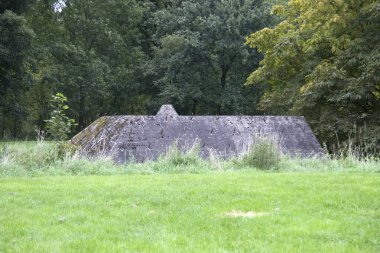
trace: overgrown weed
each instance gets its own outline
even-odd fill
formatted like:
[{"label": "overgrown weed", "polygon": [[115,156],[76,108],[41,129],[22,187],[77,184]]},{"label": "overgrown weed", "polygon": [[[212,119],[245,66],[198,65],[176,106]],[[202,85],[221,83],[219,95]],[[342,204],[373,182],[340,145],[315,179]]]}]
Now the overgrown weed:
[{"label": "overgrown weed", "polygon": [[257,138],[255,142],[251,144],[250,148],[247,153],[243,155],[241,160],[244,165],[255,167],[255,168],[265,170],[278,169],[278,165],[281,159],[281,153],[276,139],[272,137],[261,137]]},{"label": "overgrown weed", "polygon": [[53,142],[40,141],[36,142],[20,142],[0,143],[0,177],[27,176],[58,175],[101,174],[115,174],[123,171],[121,167],[115,165],[111,159],[102,157],[93,160],[75,155],[75,150],[70,144],[62,142]]},{"label": "overgrown weed", "polygon": [[206,161],[203,160],[200,155],[200,144],[199,140],[195,140],[192,144],[188,145],[184,145],[181,149],[179,146],[178,140],[175,140],[169,147],[166,153],[160,156],[157,161],[150,162],[153,172],[169,172],[173,173],[182,172],[189,172],[194,173],[203,171],[207,171]]},{"label": "overgrown weed", "polygon": [[199,141],[195,141],[190,148],[186,151],[186,147],[185,146],[182,150],[179,146],[178,140],[176,140],[168,149],[166,153],[159,158],[159,162],[165,162],[174,166],[179,166],[196,165],[200,163],[201,159],[199,153],[200,149],[200,145]]},{"label": "overgrown weed", "polygon": [[265,142],[255,144],[249,152],[239,157],[233,157],[229,159],[225,159],[214,151],[210,151],[208,160],[202,159],[199,150],[199,143],[195,143],[186,150],[182,150],[178,147],[178,143],[174,143],[168,150],[166,154],[162,155],[157,161],[148,161],[144,163],[136,163],[132,162],[117,166],[110,157],[81,157],[75,154],[73,146],[62,143],[42,141],[44,142],[14,142],[0,143],[0,177],[22,177],[68,175],[103,175],[137,173],[141,174],[164,173],[197,173],[245,170],[274,170],[282,172],[380,172],[380,162],[379,158],[367,156],[356,156],[354,151],[343,156],[327,155],[320,157],[311,157],[307,158],[286,156],[279,154],[278,146]]}]

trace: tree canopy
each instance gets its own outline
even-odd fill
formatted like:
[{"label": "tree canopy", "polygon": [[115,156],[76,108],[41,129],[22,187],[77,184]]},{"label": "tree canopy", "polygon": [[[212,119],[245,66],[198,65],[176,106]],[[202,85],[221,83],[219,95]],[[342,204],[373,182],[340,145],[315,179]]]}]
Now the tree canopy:
[{"label": "tree canopy", "polygon": [[168,8],[159,10],[154,13],[154,21],[157,27],[155,37],[158,42],[154,56],[150,63],[150,72],[154,77],[154,83],[160,93],[156,103],[174,103],[181,113],[225,114],[238,113],[255,113],[255,105],[261,92],[257,87],[249,88],[243,86],[244,81],[250,69],[255,68],[261,56],[256,50],[251,50],[244,45],[245,36],[264,27],[269,24],[268,6],[261,1],[255,0],[239,1],[241,0],[219,1],[209,0],[203,1],[193,0],[181,1],[171,0]]},{"label": "tree canopy", "polygon": [[[11,11],[7,10],[0,14],[0,99],[0,110],[2,118],[1,125],[0,138],[4,136],[5,128],[8,127],[13,134],[17,131],[17,125],[20,121],[21,117],[25,116],[25,112],[23,102],[20,98],[20,94],[31,85],[32,80],[28,72],[29,64],[28,54],[31,49],[32,40],[34,35],[33,31],[27,27],[25,18],[16,14]],[[9,118],[10,120],[6,122],[5,118]]]},{"label": "tree canopy", "polygon": [[356,136],[358,141],[368,142],[378,146],[380,142],[380,33],[379,1],[370,0],[331,1],[323,0],[291,0],[285,5],[277,5],[272,8],[272,13],[282,18],[281,22],[272,28],[265,28],[249,36],[246,43],[252,47],[256,48],[265,55],[258,68],[248,77],[247,84],[269,84],[270,88],[265,93],[260,102],[260,108],[265,111],[277,113],[300,114],[305,115],[321,139],[330,143],[336,142],[337,138],[343,141],[350,137]]}]

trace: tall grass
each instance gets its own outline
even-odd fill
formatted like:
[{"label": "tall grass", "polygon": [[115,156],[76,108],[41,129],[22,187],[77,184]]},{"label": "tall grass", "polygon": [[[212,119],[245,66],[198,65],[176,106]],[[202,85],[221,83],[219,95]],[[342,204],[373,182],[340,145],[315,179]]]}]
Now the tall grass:
[{"label": "tall grass", "polygon": [[38,142],[14,142],[0,143],[0,177],[22,177],[68,175],[103,175],[133,173],[201,173],[218,171],[253,170],[264,170],[294,172],[325,172],[358,171],[380,172],[380,162],[378,158],[358,156],[353,152],[338,156],[330,156],[306,158],[285,156],[280,154],[277,146],[267,142],[258,142],[244,155],[226,160],[222,158],[215,152],[211,152],[208,160],[202,159],[199,154],[199,145],[195,144],[186,151],[181,150],[176,143],[169,148],[166,154],[162,155],[157,161],[149,161],[145,163],[129,163],[121,165],[115,164],[111,159],[106,157],[88,158],[79,156],[64,144],[52,142],[42,141]]},{"label": "tall grass", "polygon": [[260,137],[262,138],[257,138],[256,142],[252,143],[247,153],[242,155],[242,161],[243,165],[251,166],[260,169],[266,170],[273,169],[277,169],[281,158],[281,154],[278,142],[275,138],[271,137]]},{"label": "tall grass", "polygon": [[12,142],[0,143],[0,177],[23,176],[61,175],[77,175],[100,174],[115,174],[124,172],[123,168],[114,164],[110,158],[99,158],[92,160],[77,156],[66,144],[53,142],[40,141],[38,142]]}]

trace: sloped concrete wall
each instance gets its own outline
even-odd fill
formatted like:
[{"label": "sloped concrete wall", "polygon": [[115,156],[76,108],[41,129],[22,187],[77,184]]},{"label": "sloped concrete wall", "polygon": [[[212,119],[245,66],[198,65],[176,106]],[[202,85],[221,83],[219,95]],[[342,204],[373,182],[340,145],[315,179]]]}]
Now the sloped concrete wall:
[{"label": "sloped concrete wall", "polygon": [[196,141],[200,146],[200,155],[206,159],[212,151],[225,158],[239,154],[247,149],[252,143],[263,137],[276,139],[282,152],[289,155],[310,156],[321,155],[323,152],[318,141],[303,117],[273,116],[178,116],[174,109],[171,105],[163,105],[156,116],[115,116],[101,117],[73,138],[72,143],[81,147],[82,155],[96,156],[100,155],[111,156],[118,163],[123,163],[132,160],[141,162],[156,159],[162,154],[166,152],[170,145],[176,142],[183,151],[190,149]]}]

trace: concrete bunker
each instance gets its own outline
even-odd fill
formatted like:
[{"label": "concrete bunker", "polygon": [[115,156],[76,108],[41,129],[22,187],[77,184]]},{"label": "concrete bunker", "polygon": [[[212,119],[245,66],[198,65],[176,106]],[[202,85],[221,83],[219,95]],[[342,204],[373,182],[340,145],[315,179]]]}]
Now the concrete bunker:
[{"label": "concrete bunker", "polygon": [[181,150],[185,151],[193,146],[194,142],[198,142],[201,156],[207,158],[212,150],[222,157],[226,158],[240,154],[259,138],[270,136],[278,141],[281,152],[288,155],[305,157],[322,155],[323,151],[318,141],[303,116],[179,116],[172,105],[163,105],[155,116],[104,116],[98,119],[71,139],[72,143],[80,148],[80,154],[88,156],[111,156],[116,163],[123,163],[130,161],[142,162],[156,159],[167,151],[175,141]]}]

